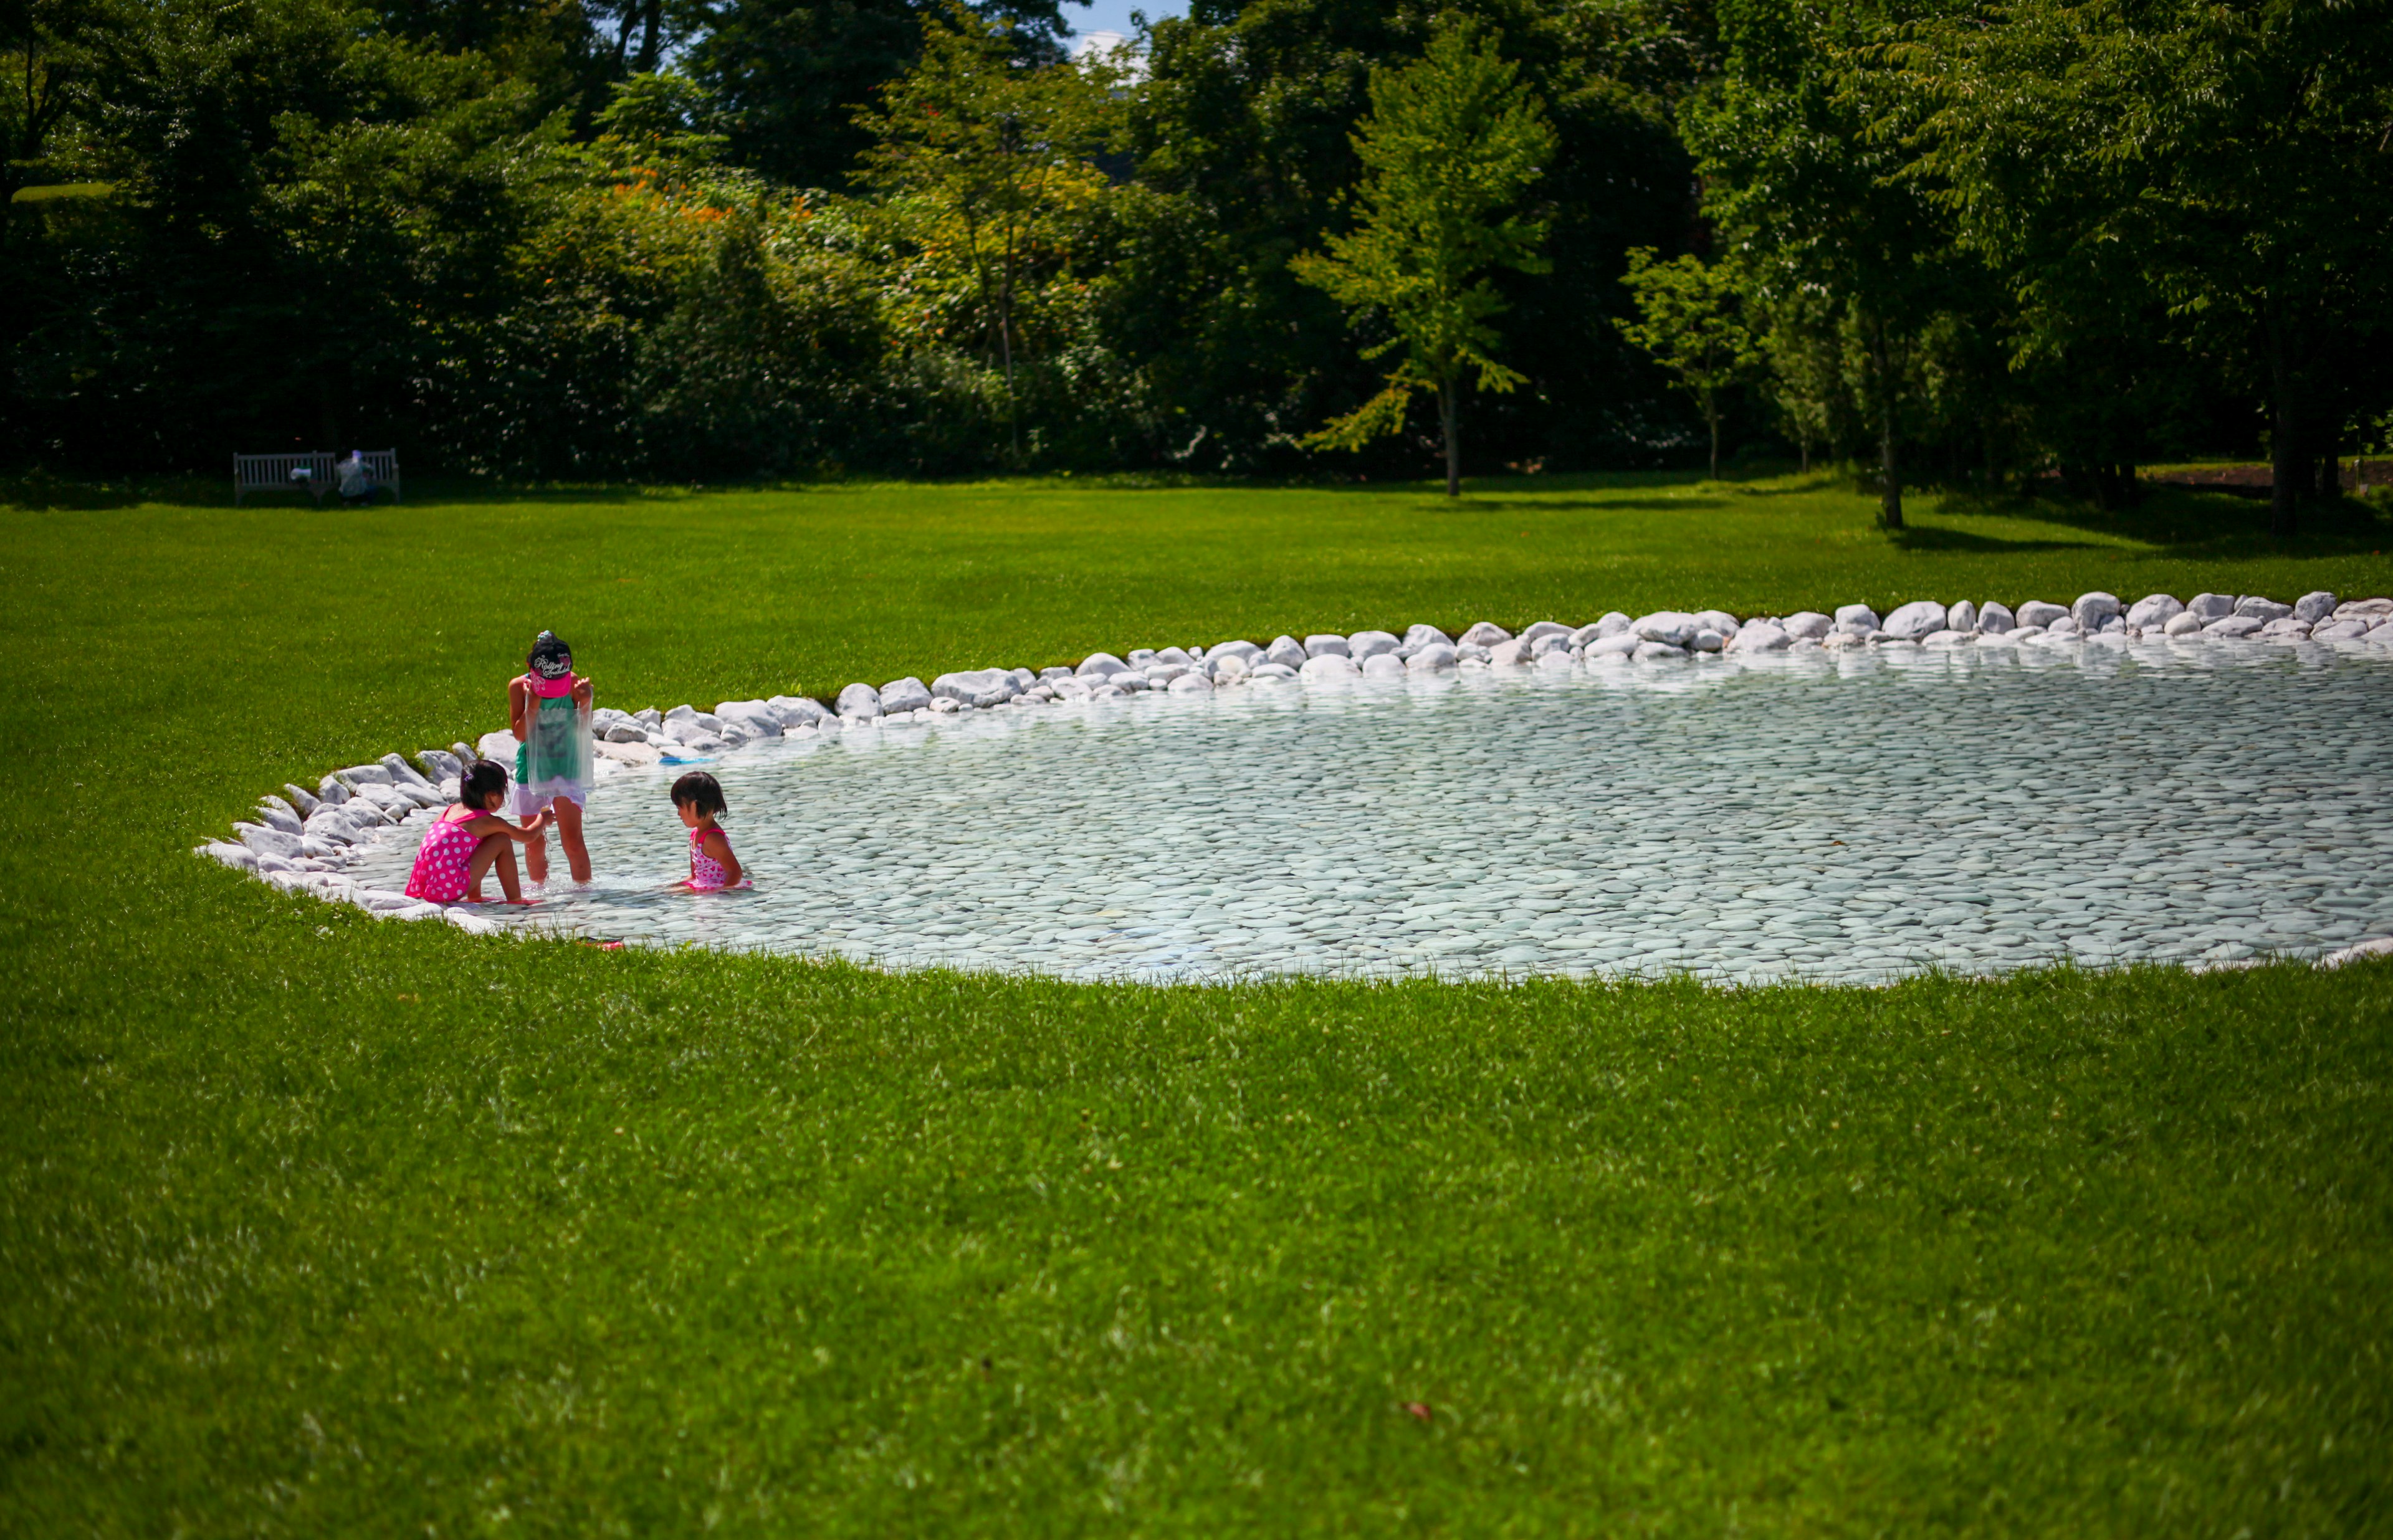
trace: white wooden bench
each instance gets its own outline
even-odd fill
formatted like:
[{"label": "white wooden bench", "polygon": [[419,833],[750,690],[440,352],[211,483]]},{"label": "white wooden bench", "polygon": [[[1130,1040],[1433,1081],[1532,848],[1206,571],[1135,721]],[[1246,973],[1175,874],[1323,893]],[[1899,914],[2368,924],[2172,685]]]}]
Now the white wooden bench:
[{"label": "white wooden bench", "polygon": [[[336,489],[338,456],[327,450],[295,453],[234,456],[237,506],[252,491],[306,490],[320,503],[324,495]],[[360,457],[376,488],[387,488],[394,501],[400,501],[400,482],[395,449],[377,451],[362,451]]]}]

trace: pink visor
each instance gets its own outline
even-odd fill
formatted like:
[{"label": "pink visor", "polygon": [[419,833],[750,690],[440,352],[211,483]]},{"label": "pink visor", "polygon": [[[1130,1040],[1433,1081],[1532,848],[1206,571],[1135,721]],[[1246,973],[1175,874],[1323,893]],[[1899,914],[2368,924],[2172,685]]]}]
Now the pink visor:
[{"label": "pink visor", "polygon": [[554,698],[570,694],[575,685],[574,677],[571,672],[554,680],[544,679],[535,672],[529,672],[522,677],[533,689],[535,694],[545,698]]}]

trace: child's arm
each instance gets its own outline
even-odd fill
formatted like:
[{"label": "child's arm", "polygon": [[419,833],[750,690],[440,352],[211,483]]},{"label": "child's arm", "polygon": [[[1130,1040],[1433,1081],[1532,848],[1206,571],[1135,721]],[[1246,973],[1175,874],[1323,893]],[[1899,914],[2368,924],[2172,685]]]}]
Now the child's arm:
[{"label": "child's arm", "polygon": [[592,708],[595,697],[594,684],[588,677],[577,677],[573,694],[578,707],[585,711]]},{"label": "child's arm", "polygon": [[724,868],[726,885],[736,885],[743,879],[743,869],[730,847],[726,837],[720,830],[709,829],[702,837],[701,844],[706,854]]},{"label": "child's arm", "polygon": [[519,742],[525,741],[526,690],[521,678],[509,681],[508,691],[510,730]]},{"label": "child's arm", "polygon": [[478,839],[499,834],[524,842],[536,836],[551,816],[544,812],[533,816],[519,826],[500,816],[487,814],[466,820],[468,831]]}]

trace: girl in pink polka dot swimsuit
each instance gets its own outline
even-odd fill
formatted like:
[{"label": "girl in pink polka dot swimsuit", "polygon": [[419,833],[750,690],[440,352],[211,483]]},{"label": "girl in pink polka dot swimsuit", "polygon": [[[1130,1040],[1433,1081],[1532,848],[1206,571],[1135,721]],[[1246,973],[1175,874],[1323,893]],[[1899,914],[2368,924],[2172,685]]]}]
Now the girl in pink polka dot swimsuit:
[{"label": "girl in pink polka dot swimsuit", "polygon": [[703,772],[691,772],[675,780],[671,794],[683,822],[690,830],[690,876],[681,886],[692,892],[712,892],[752,886],[716,818],[726,810],[724,794],[714,777]]},{"label": "girl in pink polka dot swimsuit", "polygon": [[538,839],[549,814],[537,815],[519,826],[495,815],[506,800],[508,777],[503,765],[484,759],[469,765],[460,780],[458,800],[425,835],[405,890],[408,895],[431,903],[484,902],[480,885],[494,866],[507,903],[523,903],[512,843]]}]

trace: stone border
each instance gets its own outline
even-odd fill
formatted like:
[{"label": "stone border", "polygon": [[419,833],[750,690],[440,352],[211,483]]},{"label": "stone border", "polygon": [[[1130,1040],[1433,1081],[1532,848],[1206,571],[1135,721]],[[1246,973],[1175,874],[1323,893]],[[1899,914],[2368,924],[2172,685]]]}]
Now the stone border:
[{"label": "stone border", "polygon": [[[1092,653],[1073,668],[992,668],[845,686],[831,706],[797,695],[631,712],[602,707],[592,713],[598,772],[720,755],[760,738],[862,731],[979,711],[1035,711],[1153,691],[1202,695],[1274,680],[1313,683],[1402,678],[1462,670],[1707,665],[1733,655],[1903,648],[2123,646],[2140,638],[2363,645],[2393,650],[2393,597],[2345,602],[2321,590],[2287,604],[2256,595],[2197,594],[2190,604],[2158,594],[2126,606],[2107,592],[2081,594],[2073,605],[1912,601],[1882,617],[1864,605],[1743,620],[1720,610],[1655,612],[1633,619],[1616,610],[1578,628],[1543,620],[1516,634],[1482,620],[1455,639],[1434,627],[1278,637],[1266,647],[1241,639],[1203,646]],[[194,851],[287,891],[353,905],[384,919],[440,919],[475,933],[542,934],[536,928],[498,925],[470,906],[443,907],[359,885],[342,873],[361,847],[453,802],[464,763],[477,755],[511,761],[517,743],[505,730],[480,739],[331,771],[312,792],[294,783],[261,800],[255,821],[235,823],[232,840],[207,842]],[[2393,952],[2393,936],[2348,946],[2317,959],[2324,968]]]}]

